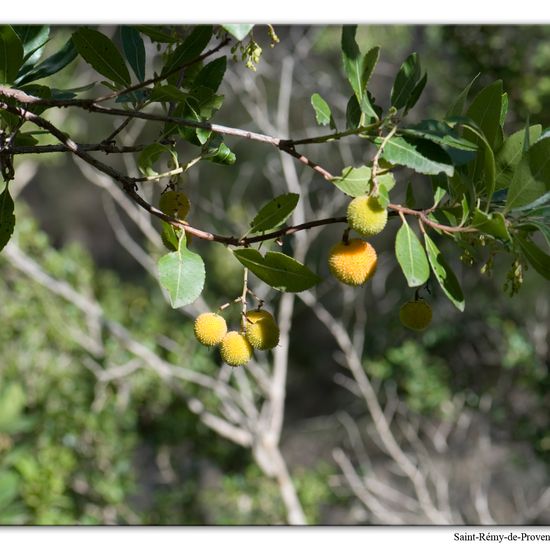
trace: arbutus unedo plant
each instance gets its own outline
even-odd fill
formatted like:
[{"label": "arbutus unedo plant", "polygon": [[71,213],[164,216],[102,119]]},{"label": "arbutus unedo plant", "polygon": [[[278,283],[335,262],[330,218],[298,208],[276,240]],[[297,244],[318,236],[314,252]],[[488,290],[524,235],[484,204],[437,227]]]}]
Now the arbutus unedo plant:
[{"label": "arbutus unedo plant", "polygon": [[[441,117],[409,123],[409,115],[420,98],[428,79],[415,52],[407,57],[397,72],[384,110],[369,90],[369,82],[375,71],[381,48],[360,51],[355,26],[344,26],[341,35],[342,70],[350,89],[345,117],[341,117],[317,91],[311,90],[312,113],[320,127],[329,127],[331,131],[300,139],[264,134],[213,122],[225,98],[218,93],[229,62],[241,62],[254,71],[264,54],[254,33],[264,32],[274,46],[279,40],[274,30],[247,25],[168,27],[161,31],[145,26],[119,28],[120,47],[104,34],[88,26],[77,29],[60,49],[46,57],[45,46],[51,37],[49,27],[0,26],[0,48],[5,54],[0,60],[0,168],[5,185],[0,196],[0,247],[7,245],[16,223],[9,183],[16,177],[12,159],[19,154],[69,152],[116,182],[131,200],[161,221],[162,240],[169,251],[158,260],[159,280],[175,309],[195,302],[204,290],[207,277],[204,261],[193,248],[193,239],[217,242],[229,248],[244,270],[243,292],[202,323],[198,319],[197,339],[207,345],[220,345],[223,350],[240,348],[228,362],[237,365],[245,364],[253,350],[273,349],[279,339],[276,319],[256,318],[265,303],[249,288],[249,273],[281,293],[299,293],[318,285],[324,277],[279,247],[299,232],[334,224],[343,226],[342,242],[327,246],[326,263],[331,274],[343,284],[360,287],[376,276],[377,252],[369,240],[380,233],[396,230],[394,255],[407,285],[418,292],[432,280],[457,309],[464,311],[466,300],[454,270],[455,258],[440,251],[444,240],[454,245],[455,255],[471,257],[490,249],[490,263],[496,255],[508,255],[511,266],[504,285],[511,295],[519,290],[527,266],[550,279],[550,255],[540,246],[549,244],[550,192],[550,136],[540,125],[527,123],[524,129],[508,135],[504,128],[509,100],[500,80],[492,83],[471,98],[469,83]],[[182,178],[199,163],[219,163],[230,169],[238,161],[225,138],[253,141],[276,149],[312,170],[326,184],[325,193],[343,193],[350,198],[345,216],[313,219],[293,225],[287,223],[301,198],[300,193],[285,193],[259,206],[243,235],[218,234],[186,221],[193,211]],[[98,143],[79,143],[54,123],[56,109],[81,109],[96,117],[119,117],[121,125]],[[328,149],[340,140],[360,140],[373,146],[372,159],[359,166],[342,166],[339,174],[332,174],[319,159],[308,158],[302,149],[314,143]],[[55,76],[76,60],[89,64],[98,75],[98,80],[73,90],[35,83],[45,77],[55,83]],[[140,119],[159,127],[156,140],[124,148],[116,140],[131,121]],[[394,201],[410,172],[418,174],[424,183],[414,183],[432,198],[420,208]],[[402,324],[413,329],[425,326],[432,318],[428,303],[414,299],[401,310]],[[133,155],[140,177],[120,172],[107,162],[110,155]],[[241,326],[223,330],[220,314],[233,303],[241,306]],[[146,57],[145,39],[156,43],[163,65],[152,70]],[[152,204],[143,197],[142,186],[153,182],[163,186],[159,204]],[[257,309],[248,309],[252,298]],[[91,94],[101,86],[107,91]]]}]

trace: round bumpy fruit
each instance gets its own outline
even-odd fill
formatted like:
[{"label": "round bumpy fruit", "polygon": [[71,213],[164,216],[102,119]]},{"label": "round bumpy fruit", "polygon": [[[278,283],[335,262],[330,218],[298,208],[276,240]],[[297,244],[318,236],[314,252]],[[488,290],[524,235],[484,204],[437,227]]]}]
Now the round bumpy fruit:
[{"label": "round bumpy fruit", "polygon": [[161,195],[159,202],[159,208],[166,214],[182,220],[186,217],[190,209],[190,202],[187,196],[182,192],[171,190]]},{"label": "round bumpy fruit", "polygon": [[200,343],[207,346],[213,346],[219,344],[227,334],[227,325],[225,319],[216,313],[209,312],[200,314],[196,319],[194,325],[194,332],[195,336]]},{"label": "round bumpy fruit", "polygon": [[229,331],[221,342],[220,347],[221,356],[224,362],[231,366],[241,366],[247,364],[252,357],[253,349],[251,345],[244,335],[235,331]]},{"label": "round bumpy fruit", "polygon": [[373,276],[377,265],[377,255],[375,249],[367,242],[360,239],[352,239],[347,243],[341,242],[332,247],[330,251],[328,260],[329,268],[334,277],[345,284],[353,286],[360,286]]},{"label": "round bumpy fruit", "polygon": [[266,350],[274,348],[279,342],[280,331],[273,317],[269,312],[263,310],[247,311],[246,329],[245,333],[248,340],[253,347],[258,350]]},{"label": "round bumpy fruit", "polygon": [[387,209],[381,206],[377,198],[365,195],[354,198],[349,204],[347,212],[347,220],[350,227],[361,235],[368,236],[373,236],[381,232],[384,228],[387,222],[388,217],[388,213]]},{"label": "round bumpy fruit", "polygon": [[423,300],[418,300],[414,301],[410,301],[401,306],[399,315],[401,323],[406,327],[412,330],[419,331],[423,331],[430,324],[432,317],[432,309],[430,305]]}]

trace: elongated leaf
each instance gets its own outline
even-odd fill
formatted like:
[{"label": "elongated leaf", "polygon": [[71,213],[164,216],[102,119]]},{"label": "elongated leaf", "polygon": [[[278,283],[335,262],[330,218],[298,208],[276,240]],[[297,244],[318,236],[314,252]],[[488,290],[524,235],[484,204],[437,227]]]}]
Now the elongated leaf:
[{"label": "elongated leaf", "polygon": [[243,40],[247,36],[254,26],[253,24],[227,24],[222,27],[233,36],[239,41]]},{"label": "elongated leaf", "polygon": [[410,100],[414,90],[421,77],[421,70],[420,63],[417,53],[411,53],[400,67],[393,86],[391,94],[391,105],[397,109],[406,107]]},{"label": "elongated leaf", "polygon": [[459,283],[454,273],[441,254],[441,253],[431,238],[425,232],[424,236],[425,244],[429,262],[435,276],[442,289],[451,302],[461,311],[464,311],[465,303],[463,293]]},{"label": "elongated leaf", "polygon": [[407,102],[406,107],[404,113],[405,114],[416,105],[427,83],[428,78],[427,73],[424,73],[423,77],[416,83],[413,89]]},{"label": "elongated leaf", "polygon": [[279,196],[273,199],[263,206],[250,224],[251,228],[250,233],[264,232],[275,228],[283,224],[293,212],[300,198],[299,194],[291,193],[287,193]]},{"label": "elongated leaf", "polygon": [[407,281],[409,287],[416,287],[425,283],[429,277],[430,270],[426,254],[422,245],[416,234],[412,230],[405,220],[401,227],[396,234],[395,251],[397,260]]},{"label": "elongated leaf", "polygon": [[526,205],[536,200],[550,190],[550,138],[540,140],[533,144],[517,165],[512,178],[508,192],[506,206],[506,211]]},{"label": "elongated leaf", "polygon": [[401,130],[403,134],[426,139],[447,147],[468,151],[476,151],[478,147],[476,144],[460,136],[455,128],[443,122],[435,120],[425,120],[418,124]]},{"label": "elongated leaf", "polygon": [[166,289],[169,295],[171,306],[175,309],[193,303],[201,294],[204,286],[205,276],[205,268],[203,260],[199,255],[188,250],[186,246],[186,239],[185,234],[183,231],[179,243],[178,250],[167,254],[161,257],[158,262],[159,281],[162,287]]},{"label": "elongated leaf", "polygon": [[143,34],[148,35],[152,42],[167,43],[176,43],[179,39],[177,35],[170,34],[167,32],[163,32],[162,27],[151,25],[139,25],[135,28]]},{"label": "elongated leaf", "polygon": [[[494,193],[496,181],[496,165],[493,151],[489,143],[479,128],[471,124],[464,124],[465,129],[477,142],[480,148],[477,155],[472,164],[470,172],[472,178],[476,189],[478,193],[485,192],[486,196],[490,199]],[[487,207],[488,209],[490,204],[488,200]]]},{"label": "elongated leaf", "polygon": [[[494,148],[499,132],[501,131],[500,122],[502,107],[502,81],[498,80],[480,91],[474,99],[467,111],[466,115],[477,124],[483,133],[490,147]],[[469,134],[465,131],[465,137],[468,138]]]},{"label": "elongated leaf", "polygon": [[211,25],[201,25],[194,28],[190,34],[181,45],[179,45],[169,57],[161,73],[165,74],[185,65],[197,58],[208,44],[211,38],[213,29]]},{"label": "elongated leaf", "polygon": [[[371,172],[371,168],[367,166],[362,166],[357,168],[351,167],[347,167],[342,170],[342,176],[333,178],[332,183],[346,194],[352,197],[357,197],[367,194],[370,190]],[[395,185],[395,178],[391,173],[387,173],[378,176],[378,181],[379,185],[384,187],[389,192]]]},{"label": "elongated leaf", "polygon": [[451,107],[446,113],[446,117],[451,117],[460,116],[463,114],[468,95],[470,90],[472,86],[480,75],[479,72],[469,83],[459,95]]},{"label": "elongated leaf", "polygon": [[24,65],[29,65],[33,66],[37,63],[41,56],[49,37],[49,26],[31,25],[23,25],[21,26],[14,26],[14,31],[18,34],[24,49]]},{"label": "elongated leaf", "polygon": [[12,84],[15,80],[19,70],[23,62],[24,52],[23,46],[19,37],[10,25],[0,25],[0,84]]},{"label": "elongated leaf", "polygon": [[224,56],[212,61],[203,67],[199,72],[193,82],[194,88],[203,87],[207,88],[213,92],[217,91],[223,79],[227,65],[226,57]]},{"label": "elongated leaf", "polygon": [[[544,194],[533,201],[520,207],[513,208],[512,211],[516,212],[530,211],[536,212],[540,209],[545,207],[550,206],[550,191]],[[532,212],[527,213],[532,214]]]},{"label": "elongated leaf", "polygon": [[19,86],[47,77],[57,73],[63,69],[77,57],[78,53],[73,43],[72,39],[69,39],[61,50],[60,50],[46,59],[36,67],[32,68],[18,76],[16,83]]},{"label": "elongated leaf", "polygon": [[528,135],[524,129],[520,130],[511,135],[506,139],[496,155],[495,159],[496,163],[496,185],[495,189],[498,190],[509,186],[512,180],[514,170],[521,159],[525,148],[526,140],[527,136],[530,143],[535,143],[541,135],[542,129],[542,125],[534,125],[529,128]]},{"label": "elongated leaf", "polygon": [[81,28],[72,35],[73,42],[78,52],[95,70],[108,79],[122,86],[129,86],[131,82],[130,74],[120,53],[112,41],[106,36],[100,32],[92,29],[85,28]]},{"label": "elongated leaf", "polygon": [[140,82],[145,80],[145,67],[146,55],[143,40],[139,32],[134,27],[128,26],[121,26],[121,34],[123,50],[125,56],[129,64],[137,78]]},{"label": "elongated leaf", "polygon": [[[440,147],[436,144],[426,140],[400,137],[392,137],[385,145],[382,155],[383,158],[392,164],[396,164],[408,167],[419,173],[433,175],[443,172],[449,176],[453,176],[454,168],[448,154]],[[379,146],[381,139],[375,141]]]},{"label": "elongated leaf", "polygon": [[15,226],[14,203],[6,186],[4,190],[0,195],[0,251],[3,249],[10,239]]},{"label": "elongated leaf", "polygon": [[522,251],[529,262],[537,272],[545,278],[550,280],[550,256],[545,253],[541,250],[531,241],[525,238],[519,237],[517,239]]},{"label": "elongated leaf", "polygon": [[348,25],[343,27],[342,32],[341,44],[344,69],[349,82],[353,90],[360,108],[363,113],[369,117],[378,117],[367,94],[367,84],[378,60],[379,54],[379,48],[375,47],[370,50],[363,56],[356,42],[355,37],[357,25]]},{"label": "elongated leaf", "polygon": [[347,128],[356,128],[360,126],[361,122],[361,117],[362,113],[361,108],[359,104],[355,95],[352,95],[349,100],[347,104],[346,111],[346,124]]},{"label": "elongated leaf", "polygon": [[311,96],[311,103],[315,111],[316,119],[317,123],[321,125],[327,125],[333,122],[332,113],[330,108],[327,102],[317,93],[316,93]]},{"label": "elongated leaf", "polygon": [[268,252],[264,258],[256,249],[249,248],[233,250],[233,253],[239,261],[260,279],[272,287],[282,292],[300,292],[306,290],[319,283],[321,279],[304,265],[292,258],[280,252]]},{"label": "elongated leaf", "polygon": [[544,139],[540,139],[530,147],[527,153],[530,167],[534,177],[539,180],[544,181],[547,187],[547,190],[550,190],[550,137]]},{"label": "elongated leaf", "polygon": [[175,86],[169,84],[161,86],[158,86],[153,89],[150,95],[150,100],[156,102],[183,102],[187,100],[189,96],[189,94],[182,91]]}]

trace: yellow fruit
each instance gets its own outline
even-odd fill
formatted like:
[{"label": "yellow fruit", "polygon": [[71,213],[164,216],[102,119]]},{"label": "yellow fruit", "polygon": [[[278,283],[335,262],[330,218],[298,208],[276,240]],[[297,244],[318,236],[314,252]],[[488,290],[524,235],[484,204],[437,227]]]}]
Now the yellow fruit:
[{"label": "yellow fruit", "polygon": [[182,220],[187,216],[190,208],[190,202],[187,196],[181,192],[171,190],[161,195],[159,202],[159,209],[163,211],[166,214],[179,219]]},{"label": "yellow fruit", "polygon": [[333,246],[329,254],[329,258],[328,262],[331,273],[340,281],[345,284],[353,286],[358,286],[363,284],[372,277],[376,269],[377,263],[377,254],[371,244],[360,239],[352,239],[347,243],[341,242]]},{"label": "yellow fruit", "polygon": [[209,312],[200,314],[196,319],[194,325],[194,330],[195,336],[200,343],[207,346],[213,346],[219,344],[227,333],[227,327],[225,319],[216,313]]},{"label": "yellow fruit", "polygon": [[417,331],[422,331],[430,324],[432,317],[432,307],[422,299],[414,301],[410,301],[401,306],[399,315],[401,323],[408,328]]},{"label": "yellow fruit", "polygon": [[246,329],[245,333],[248,340],[255,349],[262,350],[266,350],[274,348],[279,342],[280,331],[273,317],[268,311],[261,310],[247,312]]},{"label": "yellow fruit", "polygon": [[365,195],[353,199],[348,206],[347,215],[347,220],[350,227],[361,235],[368,236],[373,236],[381,232],[384,228],[387,222],[388,217],[388,213],[387,209],[381,206],[377,198]]},{"label": "yellow fruit", "polygon": [[235,331],[230,331],[225,336],[221,342],[220,347],[221,356],[224,362],[231,366],[242,366],[249,362],[252,357],[253,349],[252,347],[244,335]]}]

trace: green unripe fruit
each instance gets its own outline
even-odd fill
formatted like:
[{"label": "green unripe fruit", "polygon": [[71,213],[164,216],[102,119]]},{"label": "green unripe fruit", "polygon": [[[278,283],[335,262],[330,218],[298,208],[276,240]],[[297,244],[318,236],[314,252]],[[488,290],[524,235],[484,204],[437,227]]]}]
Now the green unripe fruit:
[{"label": "green unripe fruit", "polygon": [[258,350],[267,350],[276,347],[279,341],[280,332],[274,318],[268,311],[261,310],[247,312],[246,327],[245,333],[248,340],[253,347]]},{"label": "green unripe fruit", "polygon": [[353,286],[359,286],[363,284],[374,275],[377,265],[377,255],[375,250],[370,243],[360,239],[351,239],[348,243],[340,242],[332,247],[329,254],[328,264],[331,274],[342,283]]},{"label": "green unripe fruit", "polygon": [[221,342],[220,349],[222,360],[230,366],[241,366],[247,364],[250,360],[252,358],[253,348],[244,335],[235,331],[230,331],[225,336]]},{"label": "green unripe fruit", "polygon": [[347,220],[350,228],[362,235],[367,236],[372,236],[376,235],[382,231],[387,223],[388,215],[388,211],[380,205],[379,200],[375,197],[365,195],[354,198],[349,204],[347,212]]},{"label": "green unripe fruit", "polygon": [[182,192],[171,190],[161,195],[159,202],[159,209],[168,215],[182,220],[186,217],[190,209],[190,202],[187,196]]},{"label": "green unripe fruit", "polygon": [[227,327],[225,319],[216,313],[209,312],[200,314],[196,319],[194,325],[194,333],[197,340],[202,344],[208,346],[213,346],[219,344],[225,336],[227,332]]},{"label": "green unripe fruit", "polygon": [[419,331],[425,330],[432,320],[432,309],[430,305],[423,300],[417,300],[415,301],[410,301],[401,306],[399,315],[401,323],[406,327],[412,330]]}]

